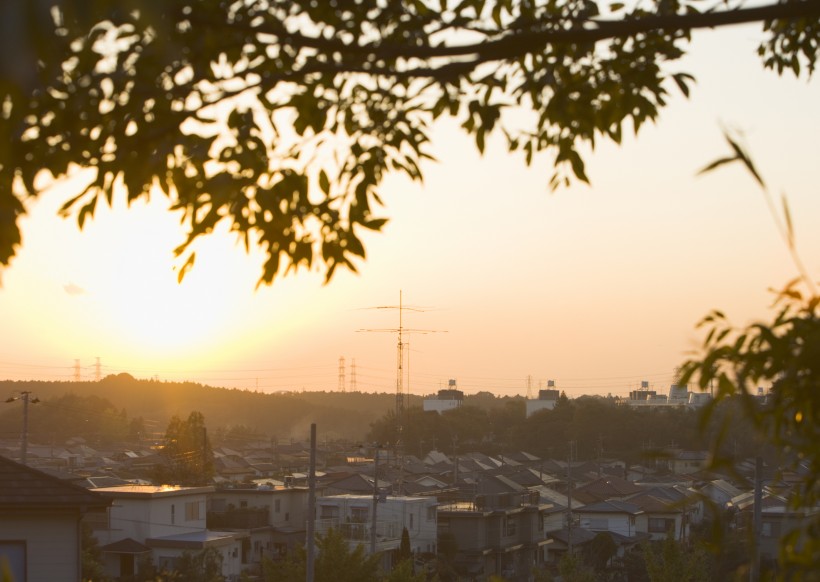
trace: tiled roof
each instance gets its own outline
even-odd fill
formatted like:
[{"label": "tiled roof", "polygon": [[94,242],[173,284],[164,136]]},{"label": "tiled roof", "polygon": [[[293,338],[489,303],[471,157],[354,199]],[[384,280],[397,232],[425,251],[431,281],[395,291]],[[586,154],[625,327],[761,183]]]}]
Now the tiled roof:
[{"label": "tiled roof", "polygon": [[112,502],[80,486],[62,480],[4,457],[0,457],[0,510],[17,509],[93,508],[101,508],[109,506]]}]

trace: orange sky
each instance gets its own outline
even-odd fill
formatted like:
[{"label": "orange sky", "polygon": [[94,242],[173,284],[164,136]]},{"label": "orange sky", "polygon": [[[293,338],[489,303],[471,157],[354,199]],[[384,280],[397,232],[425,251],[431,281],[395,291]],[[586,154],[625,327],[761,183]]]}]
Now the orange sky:
[{"label": "orange sky", "polygon": [[758,187],[741,168],[727,168],[706,176],[695,176],[701,166],[728,152],[720,127],[739,127],[775,197],[787,192],[801,254],[812,275],[820,273],[819,197],[820,85],[764,71],[756,58],[754,27],[698,33],[688,68],[699,80],[689,101],[675,95],[657,124],[619,147],[603,143],[588,159],[591,183],[549,193],[550,159],[536,159],[530,168],[504,152],[498,139],[481,159],[470,142],[444,123],[434,133],[434,152],[440,163],[426,165],[424,186],[389,176],[382,189],[391,221],[381,235],[367,235],[368,257],[357,275],[341,272],[325,287],[319,274],[302,272],[255,291],[260,258],[246,256],[229,235],[219,235],[202,247],[195,269],[177,286],[171,250],[182,240],[177,218],[162,211],[162,200],[127,211],[102,209],[81,235],[73,222],[56,218],[60,193],[43,196],[23,224],[25,245],[11,267],[1,274],[0,379],[72,379],[77,358],[84,379],[93,378],[97,356],[105,374],[127,371],[134,375],[264,390],[337,389],[340,357],[345,357],[347,389],[351,389],[351,360],[356,360],[356,388],[366,391],[395,390],[396,338],[392,333],[363,333],[356,330],[397,327],[398,313],[369,307],[397,304],[401,289],[408,304],[429,310],[405,314],[406,327],[440,331],[410,336],[410,391],[429,394],[454,377],[465,391],[489,390],[498,394],[526,394],[528,375],[534,390],[551,378],[572,397],[585,393],[625,394],[645,378],[657,389],[667,390],[675,369],[698,340],[694,324],[712,308],[721,308],[739,324],[766,315],[770,287],[783,285],[796,273]]}]

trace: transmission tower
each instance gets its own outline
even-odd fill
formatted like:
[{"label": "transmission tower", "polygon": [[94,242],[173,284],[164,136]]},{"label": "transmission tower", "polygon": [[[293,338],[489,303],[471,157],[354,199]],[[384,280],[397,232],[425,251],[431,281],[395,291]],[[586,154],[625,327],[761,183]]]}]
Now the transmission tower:
[{"label": "transmission tower", "polygon": [[338,389],[337,387],[338,392],[345,393],[345,359],[343,356],[339,358],[338,384]]},{"label": "transmission tower", "polygon": [[357,392],[357,381],[356,366],[356,362],[355,357],[352,361],[351,370],[351,392]]},{"label": "transmission tower", "polygon": [[100,358],[96,356],[95,371],[95,381],[99,382],[101,379],[101,365]]},{"label": "transmission tower", "polygon": [[77,382],[81,381],[81,368],[80,361],[79,359],[75,359],[74,372],[74,381]]}]

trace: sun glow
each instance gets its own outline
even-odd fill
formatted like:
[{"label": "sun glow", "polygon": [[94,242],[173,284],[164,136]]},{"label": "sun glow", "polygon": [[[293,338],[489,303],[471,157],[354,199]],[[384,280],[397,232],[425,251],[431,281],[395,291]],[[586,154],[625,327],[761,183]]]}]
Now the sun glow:
[{"label": "sun glow", "polygon": [[[157,195],[149,202],[137,202],[129,209],[99,205],[96,215],[80,233],[73,218],[59,220],[53,207],[60,197],[51,195],[38,203],[24,225],[24,233],[37,230],[38,236],[28,239],[18,260],[25,269],[15,269],[10,275],[30,280],[29,288],[39,288],[41,297],[28,297],[32,308],[26,315],[32,328],[42,330],[50,342],[69,345],[74,354],[109,352],[115,358],[157,362],[161,364],[206,361],[239,345],[250,330],[242,330],[241,325],[254,301],[253,290],[260,271],[258,262],[235,244],[235,236],[221,231],[196,244],[198,261],[181,283],[177,282],[178,269],[183,261],[173,256],[173,249],[184,240],[177,216],[169,213],[166,199]],[[68,317],[74,322],[60,333],[54,333],[51,322]],[[53,261],[56,254],[63,255],[62,261]]]}]

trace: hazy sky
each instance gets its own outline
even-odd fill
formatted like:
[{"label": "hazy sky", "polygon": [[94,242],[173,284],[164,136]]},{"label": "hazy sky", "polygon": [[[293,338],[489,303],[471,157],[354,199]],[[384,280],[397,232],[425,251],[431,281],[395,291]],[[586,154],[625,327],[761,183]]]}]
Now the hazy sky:
[{"label": "hazy sky", "polygon": [[341,271],[327,287],[319,274],[302,272],[255,291],[261,258],[247,257],[228,234],[202,244],[194,271],[178,286],[171,251],[182,239],[177,217],[162,211],[163,199],[131,208],[101,209],[81,234],[74,221],[57,218],[60,194],[45,194],[23,223],[24,248],[1,277],[0,379],[73,379],[75,359],[80,359],[82,379],[93,379],[97,357],[103,372],[262,390],[338,389],[339,357],[346,358],[346,389],[352,389],[352,360],[356,361],[356,388],[367,392],[396,390],[396,334],[357,331],[398,327],[397,311],[367,309],[398,304],[401,289],[405,303],[428,311],[405,313],[405,327],[439,332],[409,335],[410,392],[427,395],[454,378],[465,392],[488,390],[498,394],[526,394],[528,375],[534,392],[550,378],[571,396],[587,393],[625,394],[644,380],[664,392],[673,381],[674,369],[700,341],[694,324],[712,308],[721,308],[739,325],[768,315],[769,287],[780,287],[797,274],[762,195],[748,174],[736,166],[698,177],[701,166],[728,153],[721,127],[739,128],[774,196],[787,193],[801,255],[813,277],[820,273],[820,163],[820,84],[764,71],[755,54],[756,26],[696,34],[692,57],[675,67],[696,74],[697,84],[689,101],[675,93],[659,122],[619,147],[603,143],[587,158],[591,183],[549,193],[550,159],[544,156],[527,169],[522,159],[505,154],[501,140],[492,141],[484,157],[446,122],[435,129],[433,151],[440,163],[426,165],[424,186],[391,176],[381,188],[390,222],[382,233],[366,237],[368,256],[357,275]]}]

